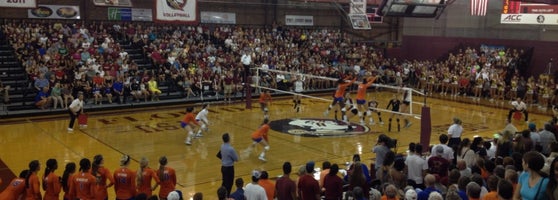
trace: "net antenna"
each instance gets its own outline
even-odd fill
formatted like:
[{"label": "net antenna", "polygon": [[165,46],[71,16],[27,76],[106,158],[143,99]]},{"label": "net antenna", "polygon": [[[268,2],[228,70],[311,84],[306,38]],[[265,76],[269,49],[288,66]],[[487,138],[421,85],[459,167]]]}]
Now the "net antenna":
[{"label": "net antenna", "polygon": [[[398,92],[403,91],[407,91],[411,93],[410,98],[409,112],[407,113],[402,112],[398,112],[386,109],[376,108],[376,110],[389,113],[393,113],[407,116],[411,116],[417,119],[421,119],[421,114],[415,114],[413,111],[413,104],[424,106],[426,103],[426,97],[424,93],[409,87],[401,87],[382,84],[376,84],[376,83],[371,85],[374,87],[387,88],[392,89]],[[338,81],[338,79],[329,77],[319,76],[309,74],[305,74],[296,72],[292,72],[270,69],[260,68],[256,68],[258,77],[259,76],[260,71],[265,72],[267,71],[276,73],[287,74],[304,77],[311,78],[327,80],[332,81]],[[255,83],[252,87],[258,87],[275,91],[292,94],[298,94],[293,92],[280,90],[259,86],[259,83]],[[419,95],[425,98],[424,99],[423,103],[413,101],[413,95]],[[305,97],[317,99],[326,101],[330,102],[332,100],[318,97],[301,94],[300,95]],[[360,84],[360,81],[355,81],[354,84]]]}]

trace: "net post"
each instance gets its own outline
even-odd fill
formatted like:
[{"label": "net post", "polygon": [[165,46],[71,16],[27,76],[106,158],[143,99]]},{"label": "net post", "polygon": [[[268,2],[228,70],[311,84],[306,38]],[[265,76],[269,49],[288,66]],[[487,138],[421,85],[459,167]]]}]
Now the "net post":
[{"label": "net post", "polygon": [[251,100],[252,102],[251,85],[251,79],[249,75],[249,70],[244,73],[244,77],[245,83],[244,82],[245,96],[245,104],[246,102],[245,108],[248,109],[252,109]]},{"label": "net post", "polygon": [[420,140],[420,144],[424,147],[428,147],[430,143],[432,129],[431,126],[431,122],[430,107],[429,107],[425,104],[422,108],[421,117],[421,121]]}]

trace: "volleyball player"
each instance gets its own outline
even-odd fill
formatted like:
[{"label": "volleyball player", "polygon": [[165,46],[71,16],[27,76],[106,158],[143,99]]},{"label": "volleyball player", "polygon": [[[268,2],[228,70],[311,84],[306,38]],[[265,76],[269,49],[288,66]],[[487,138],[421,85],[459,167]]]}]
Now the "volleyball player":
[{"label": "volleyball player", "polygon": [[269,117],[269,113],[268,115],[269,109],[269,105],[271,102],[271,96],[269,92],[269,90],[264,90],[260,95],[259,99],[260,107],[262,111],[264,114],[264,119],[268,119]]},{"label": "volleyball player", "polygon": [[181,122],[181,127],[185,129],[187,131],[188,135],[186,139],[185,140],[185,144],[187,145],[191,145],[191,141],[193,136],[194,136],[193,132],[194,126],[199,128],[199,124],[195,119],[193,112],[194,108],[193,107],[189,107],[186,109],[186,113],[182,121]]},{"label": "volleyball player", "polygon": [[208,116],[208,112],[207,107],[208,109],[208,104],[204,104],[202,107],[202,110],[196,115],[195,119],[200,125],[201,123],[201,128],[199,128],[197,134],[194,136],[198,137],[202,137],[203,136],[202,131],[203,131],[207,132],[209,123],[207,116]]},{"label": "volleyball player", "polygon": [[[409,108],[411,103],[412,89],[404,87],[406,88],[404,88],[402,104],[399,112],[404,113],[409,113]],[[408,118],[408,116],[404,116],[404,120],[405,124],[404,128],[407,128],[411,126],[412,124]]]},{"label": "volleyball player", "polygon": [[267,161],[265,157],[265,153],[270,149],[268,141],[268,132],[270,128],[268,124],[269,123],[269,119],[265,118],[267,119],[264,119],[263,123],[256,131],[251,134],[251,138],[253,142],[249,148],[246,151],[251,152],[256,145],[257,143],[261,144],[264,148],[262,152],[260,154],[258,158],[262,161]]},{"label": "volleyball player", "polygon": [[298,114],[299,111],[300,113],[301,99],[301,95],[299,95],[304,89],[304,77],[301,76],[295,80],[293,84],[294,88],[294,92],[296,93],[293,98],[294,108]]},{"label": "volleyball player", "polygon": [[376,79],[376,77],[371,77],[364,79],[358,86],[356,100],[358,112],[358,115],[360,119],[360,124],[364,126],[364,122],[365,116],[363,116],[363,113],[367,113],[365,111],[367,110],[366,103],[366,99],[365,99],[367,88],[373,84]]},{"label": "volleyball player", "polygon": [[344,97],[345,101],[345,103],[344,101],[345,107],[342,109],[346,111],[343,112],[343,120],[346,124],[347,122],[348,127],[346,131],[352,131],[353,129],[351,125],[350,124],[349,119],[358,114],[359,111],[357,107],[354,106],[354,103],[351,97],[350,98],[350,93],[346,93]]},{"label": "volleyball player", "polygon": [[[347,81],[341,78],[337,80],[337,84],[338,84],[336,92],[335,91],[333,102],[329,105],[328,109],[324,112],[324,116],[325,116],[329,115],[329,111],[335,106],[337,105],[335,112],[335,120],[337,120],[337,111],[345,107],[344,102],[343,96],[344,96],[346,88],[350,85],[355,82],[356,78],[348,82]],[[344,112],[343,109],[342,112]],[[344,113],[341,114],[344,115]]]},{"label": "volleyball player", "polygon": [[392,132],[391,131],[392,118],[396,115],[397,115],[396,122],[397,120],[397,125],[398,133],[400,130],[400,122],[399,115],[401,114],[397,114],[394,112],[399,112],[400,108],[401,101],[397,98],[397,95],[393,95],[393,99],[390,100],[386,108],[386,109],[390,109],[391,107],[391,111],[393,111],[389,118],[388,128],[388,132]]},{"label": "volleyball player", "polygon": [[378,116],[378,120],[381,126],[382,125],[384,124],[381,117],[381,113],[377,108],[379,104],[378,103],[375,99],[376,98],[372,98],[369,102],[368,100],[368,109],[362,119],[364,122],[365,120],[366,114],[367,115],[370,116],[369,120],[369,124],[371,125],[375,125],[374,118],[373,120],[372,113],[376,112]]}]

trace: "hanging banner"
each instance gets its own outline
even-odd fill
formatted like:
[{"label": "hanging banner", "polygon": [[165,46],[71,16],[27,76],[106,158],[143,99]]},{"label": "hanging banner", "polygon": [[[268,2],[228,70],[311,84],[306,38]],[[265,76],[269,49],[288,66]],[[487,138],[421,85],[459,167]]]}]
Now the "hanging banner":
[{"label": "hanging banner", "polygon": [[133,6],[131,0],[92,0],[94,4],[94,5],[98,6],[102,6],[119,7],[131,7]]},{"label": "hanging banner", "polygon": [[366,0],[351,0],[350,5],[349,14],[366,14]]},{"label": "hanging banner", "polygon": [[37,1],[35,0],[0,0],[0,7],[4,7],[19,8],[36,8],[37,6]]},{"label": "hanging banner", "polygon": [[349,14],[349,16],[353,29],[371,29],[370,23],[366,14]]},{"label": "hanging banner", "polygon": [[309,16],[293,15],[286,15],[285,18],[285,25],[292,26],[312,26],[314,25],[313,20],[313,16]]},{"label": "hanging banner", "polygon": [[80,17],[79,6],[65,5],[38,5],[38,7],[33,9],[28,9],[28,18],[54,19],[80,19]]},{"label": "hanging banner", "polygon": [[221,12],[213,12],[201,11],[200,14],[200,22],[203,23],[225,24],[236,24],[236,15],[235,13]]},{"label": "hanging banner", "polygon": [[122,8],[110,7],[107,12],[108,14],[108,20],[125,21],[131,21],[132,19],[132,9],[128,8]]},{"label": "hanging banner", "polygon": [[156,0],[156,20],[162,22],[167,22],[188,23],[192,24],[198,22],[197,11],[197,0]]}]

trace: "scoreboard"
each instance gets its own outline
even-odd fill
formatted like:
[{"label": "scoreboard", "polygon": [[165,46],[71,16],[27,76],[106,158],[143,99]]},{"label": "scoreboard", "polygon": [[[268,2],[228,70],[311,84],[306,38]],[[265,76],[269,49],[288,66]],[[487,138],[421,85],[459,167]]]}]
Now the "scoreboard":
[{"label": "scoreboard", "polygon": [[503,5],[501,16],[501,20],[500,20],[502,24],[526,24],[549,25],[558,25],[558,5],[554,5],[537,3],[529,3],[520,1],[504,0]]}]

